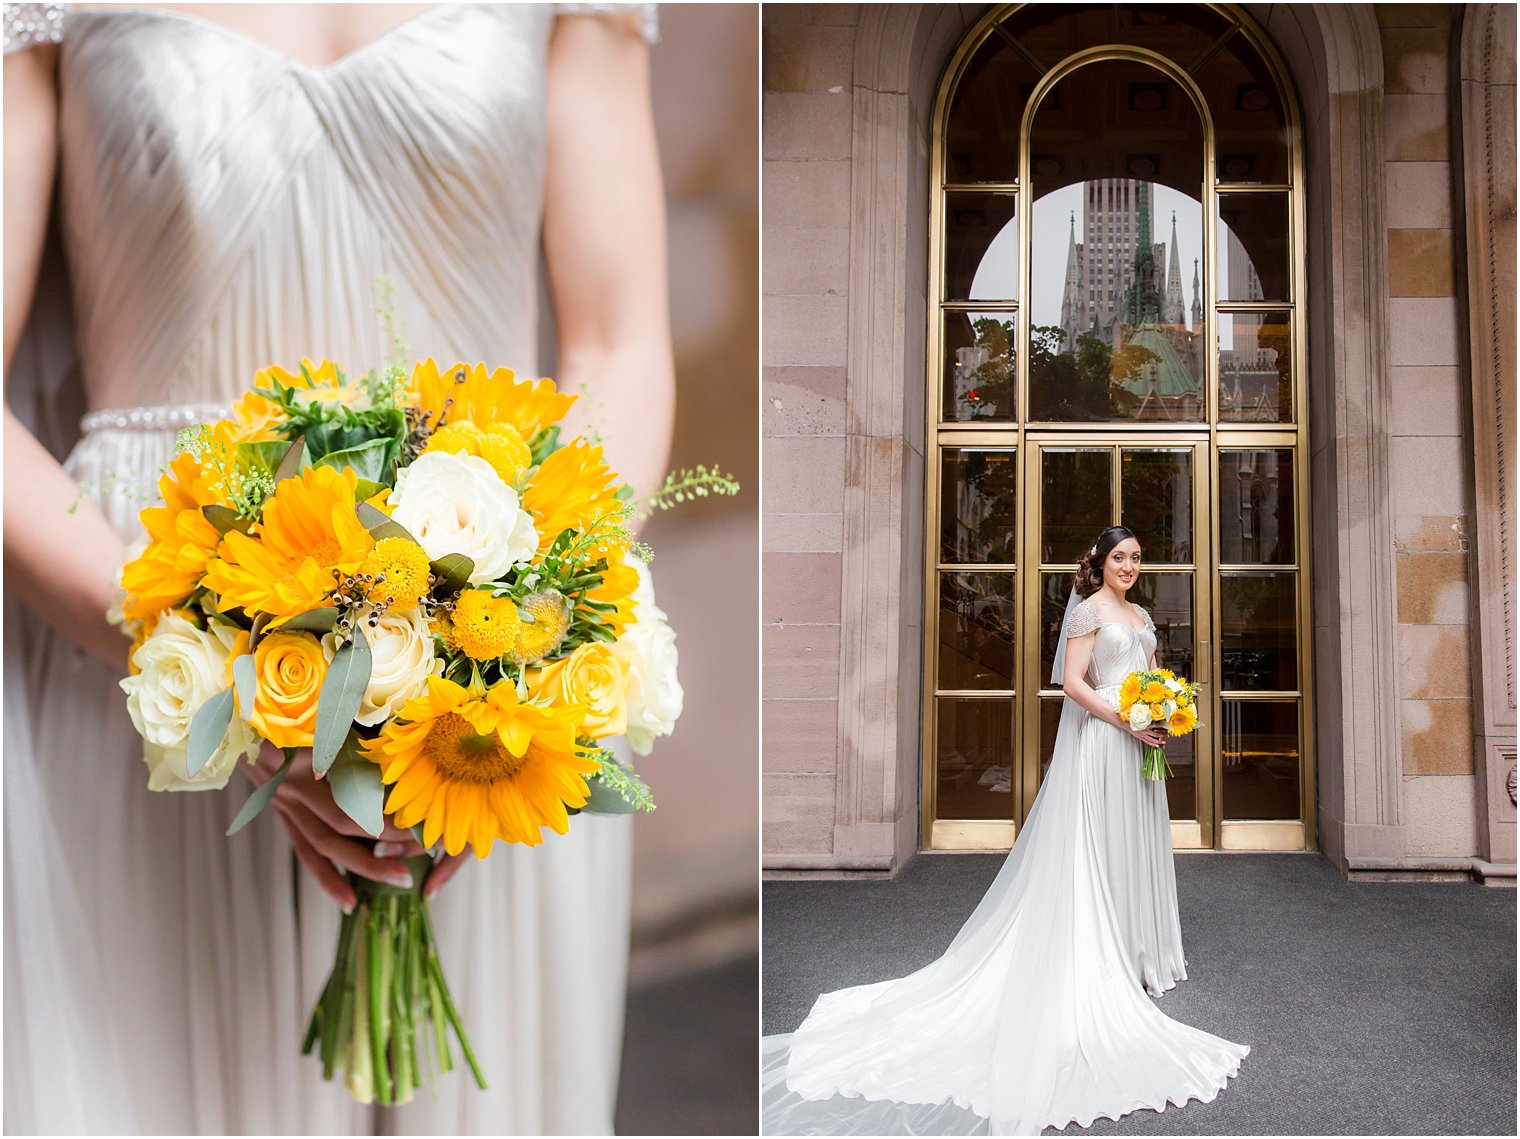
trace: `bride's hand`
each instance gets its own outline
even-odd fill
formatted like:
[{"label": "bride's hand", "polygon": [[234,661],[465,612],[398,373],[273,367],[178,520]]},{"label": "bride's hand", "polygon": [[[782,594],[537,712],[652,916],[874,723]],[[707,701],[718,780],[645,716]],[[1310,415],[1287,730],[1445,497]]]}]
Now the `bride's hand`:
[{"label": "bride's hand", "polygon": [[[412,834],[388,821],[372,850],[368,835],[337,806],[325,781],[318,780],[313,772],[310,749],[301,749],[271,802],[285,826],[298,859],[319,883],[346,911],[358,902],[355,892],[338,867],[375,881],[403,887],[412,885],[411,871],[399,860],[424,852]],[[284,761],[280,750],[266,743],[256,763],[242,767],[256,787],[271,777]]]},{"label": "bride's hand", "polygon": [[1150,746],[1165,746],[1168,735],[1165,729],[1154,727],[1132,733],[1143,743]]}]

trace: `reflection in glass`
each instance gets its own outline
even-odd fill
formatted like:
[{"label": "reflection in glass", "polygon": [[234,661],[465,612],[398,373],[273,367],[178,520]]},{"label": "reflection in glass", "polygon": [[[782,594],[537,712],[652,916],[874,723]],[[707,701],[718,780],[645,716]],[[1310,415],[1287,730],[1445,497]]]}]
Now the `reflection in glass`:
[{"label": "reflection in glass", "polygon": [[1111,451],[1107,449],[1067,449],[1045,448],[1042,454],[1041,508],[1042,512],[1042,562],[1075,564],[1112,518]]},{"label": "reflection in glass", "polygon": [[1220,574],[1222,628],[1220,637],[1223,690],[1227,691],[1298,690],[1296,603],[1296,574],[1291,571],[1230,573]]},{"label": "reflection in glass", "polygon": [[1203,92],[1211,112],[1215,133],[1216,177],[1222,182],[1284,184],[1290,180],[1287,118],[1277,86],[1260,54],[1251,46],[1244,35],[1237,33],[1193,75]]},{"label": "reflection in glass", "polygon": [[1017,295],[1017,227],[1014,220],[1017,195],[952,191],[945,194],[945,237],[944,262],[945,300],[984,300],[1013,301]]},{"label": "reflection in glass", "polygon": [[941,524],[942,530],[941,560],[948,564],[1011,563],[1015,560],[1016,540],[1015,528],[1016,478],[1014,449],[954,448],[942,448]]},{"label": "reflection in glass", "polygon": [[940,574],[940,602],[938,687],[947,690],[1012,690],[1014,686],[1014,576],[1010,573],[945,572]]},{"label": "reflection in glass", "polygon": [[1219,194],[1218,275],[1221,301],[1289,300],[1288,197],[1286,193]]},{"label": "reflection in glass", "polygon": [[1291,362],[1290,317],[1287,312],[1259,313],[1219,313],[1219,419],[1231,422],[1292,422],[1294,417]]},{"label": "reflection in glass", "polygon": [[944,316],[943,419],[949,421],[993,420],[1012,421],[1015,411],[1014,383],[1016,376],[1013,346],[1016,340],[1016,313],[945,312]]},{"label": "reflection in glass", "polygon": [[948,185],[987,182],[1013,183],[1017,177],[1019,132],[1026,98],[1041,74],[1002,37],[994,35],[974,53],[959,79],[949,113],[945,141],[946,167],[943,178]]},{"label": "reflection in glass", "polygon": [[1219,454],[1220,559],[1221,563],[1290,564],[1295,561],[1293,451],[1285,448],[1242,450],[1223,450]]},{"label": "reflection in glass", "polygon": [[1300,758],[1297,701],[1223,700],[1220,730],[1222,768],[1223,812],[1226,820],[1295,820],[1300,818]]},{"label": "reflection in glass", "polygon": [[1013,815],[1012,774],[1013,749],[1012,744],[1013,707],[1010,699],[984,699],[937,698],[938,728],[936,776],[937,790],[936,817],[943,819],[1011,819]]},{"label": "reflection in glass", "polygon": [[[1180,572],[1142,572],[1127,596],[1128,600],[1147,609],[1157,627],[1155,656],[1159,665],[1200,683],[1206,679],[1193,674],[1193,573]],[[1072,582],[1072,573],[1041,573],[1039,687],[1051,688],[1050,675]]]},{"label": "reflection in glass", "polygon": [[1121,453],[1121,515],[1126,525],[1142,536],[1142,556],[1147,563],[1192,563],[1192,449],[1139,449],[1125,448]]}]

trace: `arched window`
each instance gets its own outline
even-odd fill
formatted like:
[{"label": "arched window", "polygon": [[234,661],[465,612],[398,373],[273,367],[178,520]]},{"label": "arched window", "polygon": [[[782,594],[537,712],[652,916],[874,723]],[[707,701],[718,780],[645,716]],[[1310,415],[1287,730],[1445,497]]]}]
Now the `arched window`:
[{"label": "arched window", "polygon": [[923,845],[941,848],[1007,847],[1032,803],[1052,748],[1061,692],[1047,681],[1075,560],[1104,526],[1123,522],[1142,536],[1146,569],[1130,596],[1153,613],[1161,661],[1205,684],[1200,731],[1171,745],[1168,797],[1179,847],[1307,848],[1314,844],[1310,692],[1302,233],[1301,132],[1283,68],[1262,32],[1230,5],[1031,5],[996,8],[974,27],[944,75],[935,112],[929,422]]}]

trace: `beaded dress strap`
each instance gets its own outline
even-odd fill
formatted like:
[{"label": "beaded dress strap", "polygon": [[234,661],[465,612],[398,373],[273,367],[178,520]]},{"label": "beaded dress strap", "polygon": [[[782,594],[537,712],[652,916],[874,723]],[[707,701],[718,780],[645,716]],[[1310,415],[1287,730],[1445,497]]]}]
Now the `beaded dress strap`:
[{"label": "beaded dress strap", "polygon": [[205,403],[124,408],[105,408],[90,412],[81,419],[81,432],[86,435],[104,430],[151,431],[177,430],[203,423],[212,423],[228,417],[231,411],[228,404]]},{"label": "beaded dress strap", "polygon": [[69,5],[61,3],[4,3],[3,8],[3,53],[7,55],[40,44],[48,43],[57,44],[62,42],[66,13]]},{"label": "beaded dress strap", "polygon": [[572,15],[609,15],[632,11],[637,14],[641,33],[648,44],[659,43],[659,28],[658,5],[654,3],[621,4],[617,3],[559,3],[554,6],[557,14]]}]

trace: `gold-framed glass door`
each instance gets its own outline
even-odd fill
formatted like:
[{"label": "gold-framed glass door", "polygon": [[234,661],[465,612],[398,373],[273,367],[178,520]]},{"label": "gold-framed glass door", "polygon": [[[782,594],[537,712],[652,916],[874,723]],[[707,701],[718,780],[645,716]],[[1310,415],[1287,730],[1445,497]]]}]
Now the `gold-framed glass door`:
[{"label": "gold-framed glass door", "polygon": [[931,230],[934,304],[929,329],[926,604],[921,803],[923,846],[933,849],[1001,849],[1011,844],[1038,791],[1060,707],[1048,671],[1076,557],[1104,526],[1122,523],[1142,534],[1146,568],[1132,595],[1158,624],[1158,659],[1204,684],[1199,732],[1170,746],[1172,831],[1178,847],[1309,848],[1314,844],[1308,567],[1301,168],[1298,118],[1272,45],[1241,11],[1229,5],[1011,5],[989,12],[966,39],[943,80],[935,115]]}]

